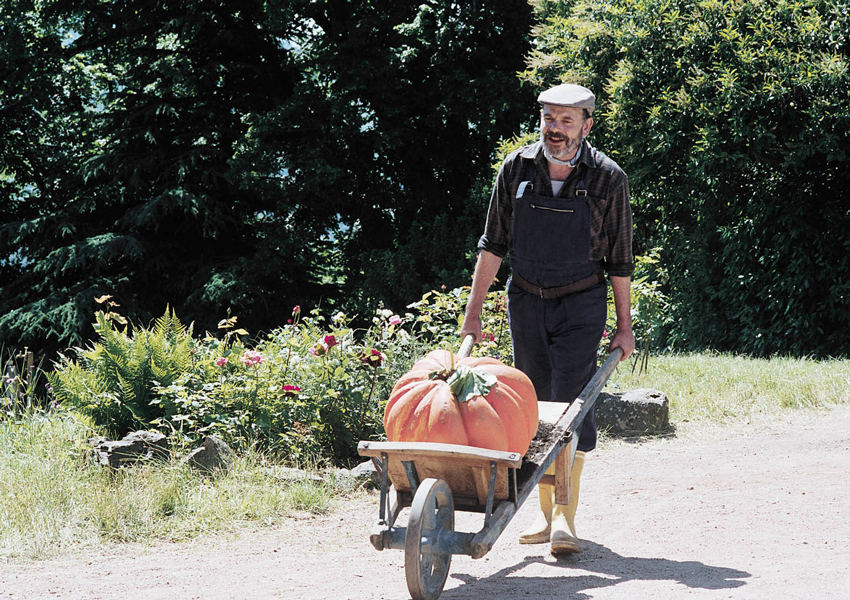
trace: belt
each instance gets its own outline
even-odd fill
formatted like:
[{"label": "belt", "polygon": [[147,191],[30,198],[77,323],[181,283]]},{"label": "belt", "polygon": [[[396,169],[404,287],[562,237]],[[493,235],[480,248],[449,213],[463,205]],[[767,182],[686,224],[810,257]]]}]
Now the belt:
[{"label": "belt", "polygon": [[537,286],[525,280],[517,274],[513,273],[511,279],[519,288],[527,292],[537,295],[543,299],[551,299],[560,297],[575,293],[605,282],[603,271],[599,271],[594,274],[565,286],[547,287],[543,287]]}]

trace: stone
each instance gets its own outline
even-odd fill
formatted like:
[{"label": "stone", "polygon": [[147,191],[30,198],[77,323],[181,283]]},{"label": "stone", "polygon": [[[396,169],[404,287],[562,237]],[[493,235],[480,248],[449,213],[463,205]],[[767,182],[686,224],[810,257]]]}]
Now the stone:
[{"label": "stone", "polygon": [[167,460],[170,452],[170,445],[165,435],[157,432],[145,431],[137,431],[129,434],[121,440],[111,441],[101,437],[94,438],[90,440],[93,445],[93,458],[100,465],[115,468],[120,468],[133,465],[141,461],[147,461],[155,459],[162,460]]},{"label": "stone", "polygon": [[600,393],[595,403],[595,417],[598,430],[614,435],[628,435],[654,433],[659,433],[669,429],[669,401],[665,394],[658,390],[642,388],[622,393],[611,394],[604,392]]},{"label": "stone", "polygon": [[322,477],[314,473],[301,469],[289,467],[275,466],[269,467],[260,467],[261,471],[270,477],[284,482],[291,481],[311,481],[319,483],[325,480]]},{"label": "stone", "polygon": [[335,470],[332,475],[332,480],[337,489],[346,492],[354,491],[360,484],[358,480],[353,475],[351,470],[341,468]]},{"label": "stone", "polygon": [[381,473],[371,459],[359,464],[351,470],[351,475],[359,482],[367,484],[371,483],[371,484],[380,488],[381,482]]},{"label": "stone", "polygon": [[203,444],[191,452],[184,460],[188,464],[193,468],[207,474],[213,474],[219,472],[224,472],[230,469],[233,463],[235,456],[233,450],[222,440],[216,436],[210,435],[205,438]]}]

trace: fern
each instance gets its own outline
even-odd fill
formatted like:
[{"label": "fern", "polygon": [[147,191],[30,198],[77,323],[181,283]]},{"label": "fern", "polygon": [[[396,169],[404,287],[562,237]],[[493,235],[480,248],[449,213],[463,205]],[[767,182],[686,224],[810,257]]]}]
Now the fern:
[{"label": "fern", "polygon": [[57,399],[90,418],[99,426],[114,435],[120,436],[135,428],[149,428],[164,415],[164,408],[155,395],[156,387],[170,385],[190,370],[192,366],[191,351],[193,347],[192,330],[183,325],[172,310],[166,309],[165,315],[157,319],[150,330],[140,327],[125,327],[119,331],[109,313],[97,312],[94,327],[99,339],[86,349],[76,348],[77,362],[62,355],[49,377]]}]

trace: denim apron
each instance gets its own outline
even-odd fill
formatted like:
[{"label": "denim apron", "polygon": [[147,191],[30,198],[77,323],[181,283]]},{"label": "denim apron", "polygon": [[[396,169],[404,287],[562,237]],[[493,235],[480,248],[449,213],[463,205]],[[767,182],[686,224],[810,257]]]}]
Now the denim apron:
[{"label": "denim apron", "polygon": [[[523,290],[508,280],[508,313],[515,366],[528,375],[534,385],[539,401],[572,402],[596,372],[596,359],[607,316],[607,285],[601,283],[576,293],[556,298],[546,299]],[[514,205],[511,269],[528,282],[541,287],[564,286],[590,276],[602,270],[601,260],[590,260],[590,211],[587,193],[587,167],[572,192],[572,181],[578,176],[579,166],[564,184],[566,197],[554,197],[537,194],[533,189],[535,165],[528,159],[525,166],[524,180],[519,186]],[[585,418],[579,433],[578,450],[587,451],[595,448],[597,438],[594,414],[592,409]]]}]

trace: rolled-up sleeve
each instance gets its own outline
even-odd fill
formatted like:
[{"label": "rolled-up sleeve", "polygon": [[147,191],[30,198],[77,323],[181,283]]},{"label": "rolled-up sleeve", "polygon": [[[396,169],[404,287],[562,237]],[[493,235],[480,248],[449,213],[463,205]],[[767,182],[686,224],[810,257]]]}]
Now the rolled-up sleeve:
[{"label": "rolled-up sleeve", "polygon": [[502,258],[506,256],[511,246],[511,229],[513,205],[510,189],[510,183],[507,174],[507,161],[501,166],[492,191],[484,234],[479,238],[478,249],[486,250]]}]

